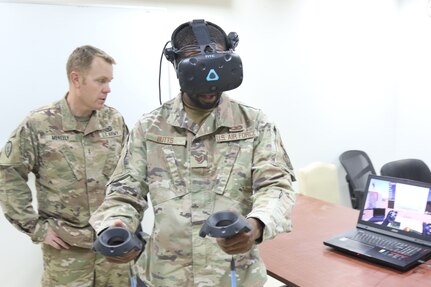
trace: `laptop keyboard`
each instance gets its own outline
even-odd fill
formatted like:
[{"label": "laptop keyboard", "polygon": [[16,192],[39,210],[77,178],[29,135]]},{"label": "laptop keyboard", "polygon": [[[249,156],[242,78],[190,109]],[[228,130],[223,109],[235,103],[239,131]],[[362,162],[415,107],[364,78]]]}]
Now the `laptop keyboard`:
[{"label": "laptop keyboard", "polygon": [[383,249],[386,251],[391,251],[397,254],[409,257],[418,253],[421,249],[420,247],[416,247],[404,242],[399,241],[392,239],[388,239],[383,237],[376,234],[372,234],[367,232],[358,232],[350,239],[357,241]]}]

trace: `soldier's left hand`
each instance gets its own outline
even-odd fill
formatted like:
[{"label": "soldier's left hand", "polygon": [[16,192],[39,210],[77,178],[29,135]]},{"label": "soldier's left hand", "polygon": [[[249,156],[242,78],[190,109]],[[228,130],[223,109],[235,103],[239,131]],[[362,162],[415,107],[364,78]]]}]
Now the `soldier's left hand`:
[{"label": "soldier's left hand", "polygon": [[44,239],[43,243],[51,246],[59,250],[62,249],[68,249],[70,248],[69,244],[65,242],[53,231],[51,227],[48,226],[47,234],[46,235]]},{"label": "soldier's left hand", "polygon": [[244,253],[250,250],[255,243],[256,240],[261,237],[263,230],[261,223],[257,219],[253,218],[248,218],[247,220],[252,227],[250,231],[246,232],[241,232],[233,237],[227,238],[216,238],[217,242],[221,249],[226,253],[232,255],[237,254]]}]

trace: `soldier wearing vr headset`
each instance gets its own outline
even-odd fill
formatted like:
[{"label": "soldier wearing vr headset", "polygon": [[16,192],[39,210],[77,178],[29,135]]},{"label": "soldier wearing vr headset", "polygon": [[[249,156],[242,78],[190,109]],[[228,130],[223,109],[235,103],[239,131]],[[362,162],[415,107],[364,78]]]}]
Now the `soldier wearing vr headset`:
[{"label": "soldier wearing vr headset", "polygon": [[[143,116],[131,131],[129,142],[109,183],[105,200],[89,221],[98,233],[110,226],[121,226],[134,231],[142,219],[150,197],[155,217],[153,229],[144,251],[137,260],[136,269],[143,281],[149,286],[231,286],[230,262],[233,256],[238,286],[262,287],[266,280],[266,270],[256,244],[291,230],[291,212],[295,199],[292,184],[294,177],[293,170],[277,129],[261,111],[233,100],[224,93],[241,85],[243,75],[241,59],[233,52],[239,40],[236,33],[225,34],[221,28],[214,24],[203,20],[195,20],[179,26],[172,35],[171,47],[165,49],[164,54],[174,64],[180,84],[181,90],[177,97],[165,103],[159,108]],[[199,237],[199,232],[206,219],[215,212],[234,209],[247,220],[251,228],[228,238]],[[115,262],[126,262],[136,258],[138,252],[132,251],[124,255],[109,259]]]}]

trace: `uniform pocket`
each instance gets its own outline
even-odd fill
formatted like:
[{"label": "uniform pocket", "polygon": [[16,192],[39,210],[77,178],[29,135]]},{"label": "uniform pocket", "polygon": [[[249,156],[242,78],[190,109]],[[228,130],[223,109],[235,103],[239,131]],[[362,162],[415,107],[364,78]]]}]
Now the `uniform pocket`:
[{"label": "uniform pocket", "polygon": [[[38,180],[40,187],[43,192],[38,196],[45,197],[50,202],[56,202],[61,201],[64,207],[70,205],[75,199],[77,195],[75,189],[77,182],[84,179],[85,172],[83,154],[81,144],[74,136],[68,135],[47,135],[40,138],[39,153],[39,163],[40,161]],[[40,200],[41,204],[46,200]]]},{"label": "uniform pocket", "polygon": [[171,146],[154,143],[149,145],[148,162],[149,162],[148,169],[148,183],[152,201],[155,206],[174,198],[182,196],[188,193],[186,186],[186,182],[182,173],[186,173],[186,169],[184,166],[184,157],[182,156],[185,151],[185,147],[181,146]]},{"label": "uniform pocket", "polygon": [[107,158],[104,165],[102,173],[108,179],[110,178],[114,171],[117,165],[119,159],[119,155],[112,153]]},{"label": "uniform pocket", "polygon": [[[61,154],[63,155],[69,168],[72,172],[75,179],[79,181],[80,180],[84,178],[84,175],[85,169],[80,166],[79,160],[75,154],[71,151],[70,147],[66,146],[62,146],[60,149]],[[66,167],[65,170],[67,169]]]},{"label": "uniform pocket", "polygon": [[242,140],[220,143],[218,149],[219,153],[222,158],[217,161],[221,162],[218,165],[215,190],[216,194],[220,195],[215,207],[216,211],[221,206],[231,205],[234,208],[242,209],[242,207],[251,205],[252,185],[252,179],[253,139]]}]

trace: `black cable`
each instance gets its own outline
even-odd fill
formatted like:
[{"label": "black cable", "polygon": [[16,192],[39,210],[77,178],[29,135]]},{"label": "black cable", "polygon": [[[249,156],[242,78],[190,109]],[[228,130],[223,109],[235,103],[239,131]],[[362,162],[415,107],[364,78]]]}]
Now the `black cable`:
[{"label": "black cable", "polygon": [[163,48],[162,53],[160,58],[159,69],[159,79],[158,83],[159,89],[159,101],[160,105],[162,105],[161,94],[161,70],[162,62],[164,54],[164,52],[166,47],[170,42],[171,41],[167,41]]},{"label": "black cable", "polygon": [[232,256],[230,265],[231,273],[231,287],[236,287],[236,272],[234,256]]}]

